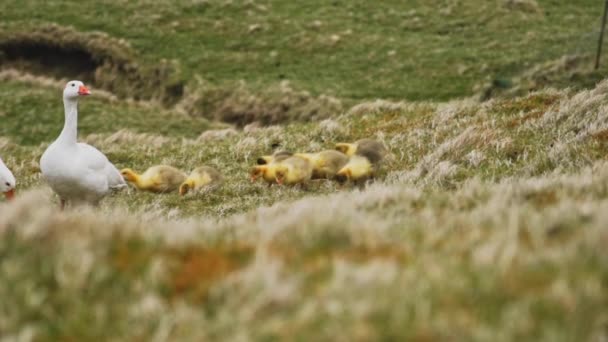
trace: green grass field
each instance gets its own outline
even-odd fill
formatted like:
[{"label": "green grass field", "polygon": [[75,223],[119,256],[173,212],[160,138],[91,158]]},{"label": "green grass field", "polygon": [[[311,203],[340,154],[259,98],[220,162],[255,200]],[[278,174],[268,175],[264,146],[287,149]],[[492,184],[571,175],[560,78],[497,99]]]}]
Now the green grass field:
[{"label": "green grass field", "polygon": [[[601,1],[498,0],[381,2],[187,1],[23,2],[3,5],[0,30],[0,155],[19,180],[16,201],[0,203],[0,336],[9,340],[339,340],[484,340],[602,341],[608,337],[608,158],[608,81],[601,81],[608,67],[593,72],[591,62],[602,6]],[[118,168],[129,167],[141,171],[155,164],[170,164],[187,172],[200,165],[216,166],[226,179],[221,188],[181,197],[176,193],[157,195],[131,189],[108,196],[99,207],[72,207],[61,213],[56,197],[40,178],[39,158],[64,125],[61,90],[70,70],[88,78],[94,95],[79,102],[79,138],[101,149]],[[362,189],[329,181],[315,181],[305,189],[251,183],[247,173],[260,155],[271,153],[274,146],[295,151],[318,151],[369,136],[382,142],[390,151],[376,180]],[[44,64],[31,55],[42,51],[68,58]],[[95,71],[73,57],[91,58]]]},{"label": "green grass field", "polygon": [[4,6],[1,28],[4,32],[25,33],[42,25],[56,23],[83,31],[101,31],[128,42],[144,64],[155,64],[161,59],[178,60],[182,78],[190,80],[195,74],[213,83],[224,84],[244,79],[255,87],[266,87],[286,79],[292,81],[297,88],[356,100],[376,98],[419,100],[443,100],[470,95],[475,84],[486,77],[507,79],[535,64],[558,58],[567,53],[592,54],[601,15],[601,2],[589,0],[576,1],[486,0],[453,1],[436,0],[385,1],[372,5],[365,1],[308,1],[304,3],[280,1],[159,1],[154,3],[126,1],[81,2],[67,1],[24,1],[14,6]]}]

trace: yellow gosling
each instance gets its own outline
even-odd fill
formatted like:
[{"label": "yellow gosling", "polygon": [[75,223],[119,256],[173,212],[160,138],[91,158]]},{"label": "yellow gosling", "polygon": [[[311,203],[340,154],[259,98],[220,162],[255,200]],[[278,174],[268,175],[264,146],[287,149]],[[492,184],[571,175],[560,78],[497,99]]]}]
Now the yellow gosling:
[{"label": "yellow gosling", "polygon": [[277,151],[271,155],[267,155],[259,157],[257,160],[257,164],[260,165],[266,165],[271,163],[274,161],[280,161],[290,157],[294,154],[288,151]]},{"label": "yellow gosling", "polygon": [[350,143],[338,143],[334,146],[336,150],[341,152],[348,156],[351,156],[355,154],[357,148],[356,144]]},{"label": "yellow gosling", "polygon": [[265,156],[258,158],[258,165],[253,167],[250,172],[250,177],[252,182],[255,182],[259,177],[266,181],[269,187],[276,182],[275,173],[275,169],[279,162],[291,157],[293,154],[287,151],[276,151],[273,155]]},{"label": "yellow gosling", "polygon": [[354,143],[340,143],[336,144],[335,149],[349,156],[358,155],[366,157],[372,164],[377,164],[382,161],[387,153],[386,149],[383,144],[375,140],[366,138],[359,140]]},{"label": "yellow gosling", "polygon": [[309,160],[313,167],[312,179],[333,179],[339,170],[348,162],[348,158],[344,153],[334,150],[327,150],[316,153],[297,153],[293,155]]},{"label": "yellow gosling", "polygon": [[311,179],[312,175],[313,167],[311,162],[303,157],[293,156],[282,161],[277,164],[274,170],[276,181],[279,185],[293,185],[300,184],[303,186]]},{"label": "yellow gosling", "polygon": [[336,180],[341,183],[345,183],[346,181],[350,181],[356,184],[360,185],[365,183],[365,181],[374,177],[375,170],[372,163],[365,157],[356,155],[351,156],[348,162],[341,170],[337,172],[336,176]]},{"label": "yellow gosling", "polygon": [[267,165],[257,165],[252,168],[250,172],[250,178],[252,182],[255,182],[258,178],[262,178],[269,186],[276,182],[275,175],[275,171],[276,163],[272,163]]},{"label": "yellow gosling", "polygon": [[222,175],[215,169],[211,167],[205,166],[201,166],[192,171],[186,180],[181,184],[179,188],[179,192],[182,196],[186,194],[190,191],[199,191],[203,188],[217,186],[222,183],[223,179]]},{"label": "yellow gosling", "polygon": [[182,183],[186,180],[186,175],[179,170],[171,166],[165,165],[159,165],[148,168],[143,174],[138,174],[130,168],[126,168],[120,171],[125,180],[132,184],[139,190],[161,193],[176,191]]}]

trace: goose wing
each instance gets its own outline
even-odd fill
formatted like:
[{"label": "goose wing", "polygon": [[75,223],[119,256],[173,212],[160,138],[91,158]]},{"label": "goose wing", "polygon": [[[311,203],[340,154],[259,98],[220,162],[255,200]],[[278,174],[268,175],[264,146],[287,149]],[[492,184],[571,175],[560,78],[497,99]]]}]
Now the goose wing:
[{"label": "goose wing", "polygon": [[100,180],[106,183],[108,187],[112,189],[125,187],[126,184],[120,173],[117,169],[108,159],[104,154],[94,147],[85,143],[78,143],[78,147],[80,151],[81,159],[88,171],[98,176]]}]

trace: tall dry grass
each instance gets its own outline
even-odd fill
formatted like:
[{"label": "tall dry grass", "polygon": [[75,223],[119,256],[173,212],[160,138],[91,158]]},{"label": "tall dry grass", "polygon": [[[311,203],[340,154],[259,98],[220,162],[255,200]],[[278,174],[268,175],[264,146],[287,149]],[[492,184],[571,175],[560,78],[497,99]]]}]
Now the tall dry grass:
[{"label": "tall dry grass", "polygon": [[[562,335],[585,339],[604,336],[604,304],[606,300],[606,241],[608,164],[601,162],[568,176],[558,173],[526,179],[510,178],[494,184],[471,178],[458,191],[423,191],[417,186],[394,183],[373,185],[365,191],[346,192],[262,208],[226,219],[168,219],[153,212],[129,213],[116,208],[99,211],[87,207],[62,213],[48,203],[48,193],[32,190],[13,203],[0,206],[4,278],[1,288],[3,318],[0,325],[9,337],[35,332],[34,336],[51,336],[46,324],[62,326],[58,336],[134,337],[231,339],[238,338],[290,337],[336,339],[375,339],[385,337],[416,338],[513,339],[523,337],[549,339]],[[99,327],[90,327],[84,318],[100,315]],[[77,310],[57,316],[54,312],[65,306]],[[38,311],[39,321],[27,318]]]}]

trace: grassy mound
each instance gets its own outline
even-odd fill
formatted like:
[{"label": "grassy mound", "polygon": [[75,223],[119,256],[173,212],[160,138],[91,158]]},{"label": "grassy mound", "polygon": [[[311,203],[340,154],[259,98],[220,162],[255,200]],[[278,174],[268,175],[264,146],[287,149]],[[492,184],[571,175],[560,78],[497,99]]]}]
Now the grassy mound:
[{"label": "grassy mound", "polygon": [[[0,126],[0,135],[18,144],[29,145],[52,141],[58,136],[63,126],[64,114],[62,104],[61,92],[65,84],[61,81],[13,72],[0,72],[0,103],[4,104],[0,112],[3,122]],[[83,134],[116,132],[118,126],[136,132],[154,132],[158,134],[193,138],[209,128],[222,127],[221,124],[210,122],[202,118],[193,118],[177,111],[160,108],[146,102],[128,101],[120,101],[112,94],[93,88],[93,95],[80,103],[79,131]]]},{"label": "grassy mound", "polygon": [[64,27],[57,25],[45,25],[33,30],[13,32],[0,30],[0,63],[4,69],[14,68],[39,75],[63,79],[68,75],[73,79],[78,79],[111,92],[122,98],[143,99],[155,99],[166,104],[173,104],[182,97],[184,82],[178,79],[171,65],[164,61],[153,67],[146,67],[138,63],[130,46],[126,41],[114,39],[101,32],[81,33],[70,27]]},{"label": "grassy mound", "polygon": [[192,91],[178,104],[178,108],[196,117],[201,116],[212,121],[230,123],[241,127],[253,123],[264,125],[325,119],[338,115],[344,109],[341,101],[330,96],[322,95],[315,97],[308,92],[294,90],[287,81],[283,82],[276,86],[261,90],[255,90],[243,82],[230,86],[214,86],[201,81],[192,87]]},{"label": "grassy mound", "polygon": [[305,89],[315,96],[325,94],[340,98],[364,99],[383,98],[418,100],[444,100],[473,94],[473,85],[486,77],[502,79],[515,76],[535,65],[557,59],[566,54],[593,53],[603,4],[595,0],[560,2],[545,0],[498,0],[438,1],[416,0],[404,2],[393,1],[377,4],[362,0],[328,2],[320,0],[287,3],[279,0],[233,1],[220,0],[175,2],[166,0],[157,1],[152,5],[145,1],[113,3],[101,2],[77,3],[59,0],[52,2],[30,2],[4,8],[1,29],[9,36],[22,36],[29,32],[39,32],[41,28],[52,23],[72,27],[78,32],[102,31],[119,40],[127,41],[137,57],[137,67],[154,69],[161,60],[176,61],[178,66],[177,75],[188,83],[198,75],[218,86],[243,81],[260,89],[270,88],[283,80],[290,80],[294,89]]},{"label": "grassy mound", "polygon": [[[130,191],[107,198],[100,209],[76,208],[59,213],[50,192],[42,187],[35,167],[47,140],[29,146],[13,144],[11,137],[0,141],[6,161],[19,178],[22,195],[16,202],[0,205],[0,251],[4,276],[0,282],[1,327],[6,337],[30,336],[42,339],[151,339],[319,338],[372,339],[489,339],[586,340],[604,337],[608,268],[606,217],[607,208],[608,80],[593,89],[577,92],[546,90],[524,97],[479,103],[469,100],[440,103],[378,101],[359,104],[334,120],[260,128],[226,134],[208,134],[201,139],[162,135],[145,130],[87,135],[84,139],[106,152],[117,165],[143,169],[156,163],[170,163],[187,171],[202,164],[217,166],[227,178],[223,188],[181,198],[177,194],[155,195]],[[270,152],[275,143],[292,150],[317,150],[362,137],[374,137],[384,142],[391,152],[379,181],[360,191],[321,181],[306,191],[249,183],[246,171],[259,154]],[[15,136],[22,136],[22,126],[15,126]],[[83,119],[89,114],[83,101]]]},{"label": "grassy mound", "polygon": [[482,100],[487,100],[494,97],[509,98],[520,96],[549,87],[562,88],[571,88],[575,90],[586,89],[591,89],[603,79],[608,69],[607,63],[600,64],[600,68],[596,70],[594,67],[595,63],[595,56],[575,54],[573,55],[566,55],[556,60],[549,61],[534,66],[520,75],[511,79],[495,79],[478,85],[478,97]]},{"label": "grassy mound", "polygon": [[[451,189],[457,188],[471,176],[495,182],[506,177],[531,177],[558,170],[576,170],[604,158],[607,126],[604,111],[608,90],[608,83],[604,82],[593,89],[576,93],[551,90],[534,93],[526,97],[478,103],[471,100],[454,101],[448,103],[396,102],[378,101],[359,104],[341,116],[316,123],[294,123],[288,126],[250,127],[242,131],[205,131],[211,127],[207,121],[194,122],[180,114],[117,101],[89,98],[81,102],[81,135],[110,156],[119,168],[128,167],[141,170],[156,164],[167,163],[188,171],[204,163],[218,167],[228,180],[223,190],[206,196],[190,198],[183,202],[177,195],[160,196],[133,194],[117,197],[118,202],[132,207],[159,204],[162,209],[183,211],[187,215],[202,213],[218,213],[225,215],[311,194],[291,189],[269,191],[261,184],[248,184],[247,172],[259,155],[270,153],[276,147],[299,151],[315,151],[333,147],[336,142],[352,141],[365,137],[373,137],[385,143],[391,153],[382,171],[382,177]],[[40,182],[35,174],[20,174],[19,165],[36,165],[44,147],[56,137],[61,128],[62,114],[58,108],[51,117],[45,108],[50,101],[60,102],[50,90],[33,93],[29,86],[10,83],[6,86],[14,91],[5,96],[15,110],[4,113],[14,124],[0,128],[5,137],[4,160],[16,167],[16,172],[25,187],[34,186]],[[336,190],[336,184],[320,182],[311,193],[328,193]],[[25,111],[25,107],[41,109]],[[116,133],[116,125],[123,129]]]},{"label": "grassy mound", "polygon": [[[376,2],[362,1],[166,1],[78,2],[59,0],[50,2],[28,1],[4,8],[0,30],[0,154],[18,178],[18,197],[12,203],[0,202],[0,336],[10,340],[466,340],[606,340],[608,214],[608,82],[587,68],[596,41],[602,3],[598,1],[501,0]],[[177,193],[158,195],[127,190],[106,198],[98,208],[76,207],[59,212],[57,199],[41,180],[38,162],[43,151],[59,133],[63,120],[60,92],[65,78],[77,77],[93,84],[93,95],[80,103],[80,138],[99,148],[118,166],[142,171],[155,164],[171,164],[187,172],[203,164],[218,168],[226,179],[222,187],[181,197]],[[366,137],[380,140],[390,151],[376,181],[361,189],[318,180],[304,190],[249,182],[248,171],[259,156],[278,148],[299,151],[317,151]],[[475,95],[483,79],[493,84],[481,88],[487,101],[451,98]],[[568,90],[546,90],[551,84]]]},{"label": "grassy mound", "polygon": [[254,339],[275,338],[332,339],[338,336],[348,339],[419,338],[500,339],[585,340],[597,338],[605,334],[603,316],[607,299],[606,278],[606,226],[608,166],[603,162],[570,175],[555,174],[523,180],[508,179],[495,184],[472,180],[456,192],[426,191],[407,185],[376,185],[363,192],[345,193],[264,208],[224,220],[171,220],[149,211],[136,216],[114,210],[101,212],[86,210],[59,213],[37,192],[27,194],[11,206],[1,205],[0,225],[4,275],[1,285],[4,336],[29,335],[44,339],[106,339],[110,338],[231,339],[241,336]]}]

